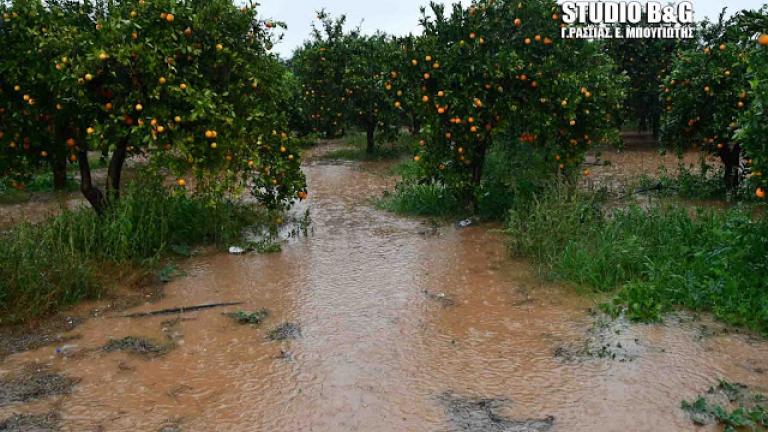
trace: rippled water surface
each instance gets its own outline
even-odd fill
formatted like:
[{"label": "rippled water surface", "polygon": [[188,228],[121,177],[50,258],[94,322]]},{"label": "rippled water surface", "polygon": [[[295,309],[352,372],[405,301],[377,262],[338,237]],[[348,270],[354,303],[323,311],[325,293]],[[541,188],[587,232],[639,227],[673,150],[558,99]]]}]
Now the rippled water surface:
[{"label": "rippled water surface", "polygon": [[[407,219],[375,209],[370,200],[394,185],[383,164],[315,161],[305,167],[311,190],[312,234],[287,244],[282,253],[269,255],[210,254],[189,259],[184,266],[187,276],[168,284],[165,299],[134,311],[225,301],[243,301],[243,310],[270,309],[270,317],[259,327],[238,325],[222,313],[239,308],[214,309],[184,315],[180,322],[167,322],[172,316],[132,319],[95,317],[73,331],[83,337],[74,343],[84,352],[72,357],[56,356],[54,346],[12,356],[0,364],[0,375],[34,361],[44,363],[67,375],[82,378],[71,395],[25,405],[0,407],[0,419],[14,412],[44,412],[52,408],[60,411],[64,431],[155,431],[170,425],[185,431],[462,431],[446,407],[445,395],[474,399],[500,399],[498,415],[513,419],[543,419],[554,416],[554,431],[688,431],[696,429],[679,406],[680,402],[706,390],[720,377],[759,387],[768,387],[768,377],[757,372],[768,368],[768,345],[745,336],[708,333],[701,322],[677,318],[656,326],[632,326],[621,323],[595,327],[594,300],[570,288],[542,282],[527,264],[510,260],[497,226],[480,226],[460,230],[446,225],[435,231],[422,220]],[[176,341],[177,347],[164,356],[150,359],[99,350],[110,338],[137,336]],[[287,321],[300,325],[300,337],[282,342],[267,339],[269,330]],[[603,344],[610,345],[603,358],[596,353]],[[580,349],[591,341],[592,351]]]}]

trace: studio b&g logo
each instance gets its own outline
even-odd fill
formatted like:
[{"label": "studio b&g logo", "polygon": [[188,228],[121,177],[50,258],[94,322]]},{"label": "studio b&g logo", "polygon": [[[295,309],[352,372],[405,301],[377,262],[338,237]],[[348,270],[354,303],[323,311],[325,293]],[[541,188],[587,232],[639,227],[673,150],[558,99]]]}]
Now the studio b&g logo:
[{"label": "studio b&g logo", "polygon": [[637,1],[564,1],[562,5],[562,19],[566,25],[561,28],[561,37],[575,39],[640,39],[645,38],[668,39],[689,39],[694,37],[694,25],[695,21],[693,6],[689,0],[676,3],[664,3],[652,1],[643,2]]}]

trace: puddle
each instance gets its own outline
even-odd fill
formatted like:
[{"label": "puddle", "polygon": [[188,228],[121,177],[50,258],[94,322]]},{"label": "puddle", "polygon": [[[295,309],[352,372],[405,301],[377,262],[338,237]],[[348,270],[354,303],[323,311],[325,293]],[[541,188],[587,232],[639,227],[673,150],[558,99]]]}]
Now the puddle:
[{"label": "puddle", "polygon": [[[672,320],[662,325],[596,325],[591,311],[597,301],[570,288],[541,281],[526,263],[510,260],[500,226],[476,224],[460,229],[451,224],[434,227],[422,220],[404,218],[375,209],[370,200],[394,185],[387,163],[324,161],[310,158],[305,167],[310,184],[311,197],[294,211],[300,217],[310,208],[313,224],[307,233],[282,243],[282,253],[232,255],[226,252],[196,255],[177,264],[184,275],[165,283],[164,296],[121,313],[94,303],[81,308],[106,310],[71,330],[62,329],[60,337],[77,336],[78,356],[57,355],[62,342],[8,355],[0,364],[1,377],[34,363],[45,365],[64,376],[80,379],[68,396],[0,407],[0,419],[57,411],[61,429],[67,431],[310,431],[476,431],[675,432],[695,429],[687,413],[680,408],[682,400],[691,400],[722,378],[757,388],[768,388],[768,355],[768,343],[735,332],[712,332],[702,338],[702,325],[717,329],[707,320]],[[104,343],[140,336],[160,347],[172,343],[175,348],[161,355],[140,356],[123,351],[104,353]],[[243,325],[226,314],[264,309],[270,312],[258,325]],[[146,315],[183,306],[227,304],[213,309],[187,310],[181,315]],[[555,355],[559,347],[572,348],[578,356],[568,362]],[[298,337],[281,341],[270,341],[269,332],[279,327],[281,335]],[[616,355],[582,357],[584,344],[592,355],[603,348]],[[136,318],[120,318],[120,314],[146,313]]]}]

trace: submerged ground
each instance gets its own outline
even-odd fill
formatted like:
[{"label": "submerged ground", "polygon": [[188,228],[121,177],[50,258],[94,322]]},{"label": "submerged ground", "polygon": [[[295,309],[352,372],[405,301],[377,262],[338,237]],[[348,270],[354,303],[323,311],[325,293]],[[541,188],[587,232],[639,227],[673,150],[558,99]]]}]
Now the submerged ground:
[{"label": "submerged ground", "polygon": [[[569,287],[543,282],[527,264],[510,259],[498,226],[484,225],[462,229],[394,215],[376,209],[372,200],[394,185],[387,163],[330,161],[310,156],[305,168],[312,194],[309,202],[313,223],[310,235],[290,241],[280,254],[236,255],[206,251],[183,263],[184,275],[165,286],[163,299],[128,310],[132,313],[216,302],[243,302],[239,305],[181,314],[126,319],[103,303],[84,305],[71,312],[74,319],[56,332],[59,343],[9,355],[0,361],[0,430],[129,431],[569,431],[688,431],[697,429],[679,405],[722,379],[768,389],[768,343],[756,337],[738,334],[704,318],[674,317],[662,325],[638,325],[606,320],[594,312],[600,300]],[[243,325],[225,313],[264,309],[270,313]]]}]

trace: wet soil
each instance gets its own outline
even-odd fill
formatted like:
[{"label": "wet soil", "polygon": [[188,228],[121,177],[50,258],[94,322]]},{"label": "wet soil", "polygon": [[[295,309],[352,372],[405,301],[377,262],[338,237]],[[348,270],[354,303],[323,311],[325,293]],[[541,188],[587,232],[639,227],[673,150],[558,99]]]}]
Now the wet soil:
[{"label": "wet soil", "polygon": [[44,398],[51,396],[69,394],[78,380],[61,375],[50,370],[47,366],[36,364],[30,364],[25,366],[20,372],[13,372],[0,377],[0,407],[11,405],[20,402],[27,402]]},{"label": "wet soil", "polygon": [[[702,330],[720,328],[708,319],[671,319],[660,325],[605,323],[591,311],[602,300],[568,287],[541,281],[525,262],[510,260],[501,226],[476,224],[460,230],[451,224],[435,227],[428,221],[405,218],[377,210],[371,200],[395,184],[388,163],[327,161],[310,156],[305,166],[312,197],[295,211],[299,214],[310,208],[314,224],[308,235],[289,239],[281,253],[236,255],[208,251],[180,262],[184,274],[164,285],[164,296],[129,309],[132,314],[192,305],[239,301],[240,305],[167,316],[125,318],[103,303],[85,305],[78,309],[102,311],[62,336],[76,336],[77,355],[60,355],[55,344],[9,355],[0,364],[0,377],[20,372],[29,362],[47,366],[54,374],[80,379],[69,394],[0,406],[0,419],[58,412],[62,431],[422,431],[515,431],[612,432],[621,430],[667,432],[699,430],[679,406],[722,378],[758,389],[768,388],[768,344],[760,338],[732,332]],[[106,352],[104,345],[129,337],[151,340],[158,346],[173,342],[174,348],[161,356],[140,356],[124,351]],[[226,314],[270,309],[260,326],[243,325]],[[298,337],[274,341],[268,337],[273,329]]]},{"label": "wet soil", "polygon": [[0,432],[54,432],[59,430],[59,426],[60,416],[55,412],[35,415],[16,415],[4,420],[0,420]]},{"label": "wet soil", "polygon": [[[79,190],[66,192],[45,192],[25,193],[29,197],[21,202],[0,206],[0,232],[22,222],[36,223],[44,220],[59,213],[63,210],[72,210],[89,205]],[[142,162],[130,161],[123,173],[124,185],[130,182],[137,176],[138,170],[137,166]],[[107,168],[95,169],[92,173],[94,184],[103,189],[107,176]],[[78,185],[80,181],[79,172],[73,176]]]},{"label": "wet soil", "polygon": [[[660,153],[657,146],[639,145],[634,145],[630,143],[623,150],[611,147],[598,150],[588,156],[584,168],[588,169],[591,175],[583,180],[589,187],[600,188],[605,187],[611,192],[622,195],[632,192],[638,185],[638,179],[643,176],[651,178],[657,178],[662,170],[670,176],[676,176],[681,165],[695,173],[700,172],[702,153],[694,151],[685,152],[681,158],[673,152]],[[704,156],[707,164],[714,167],[720,166],[719,160],[710,156]]]}]

